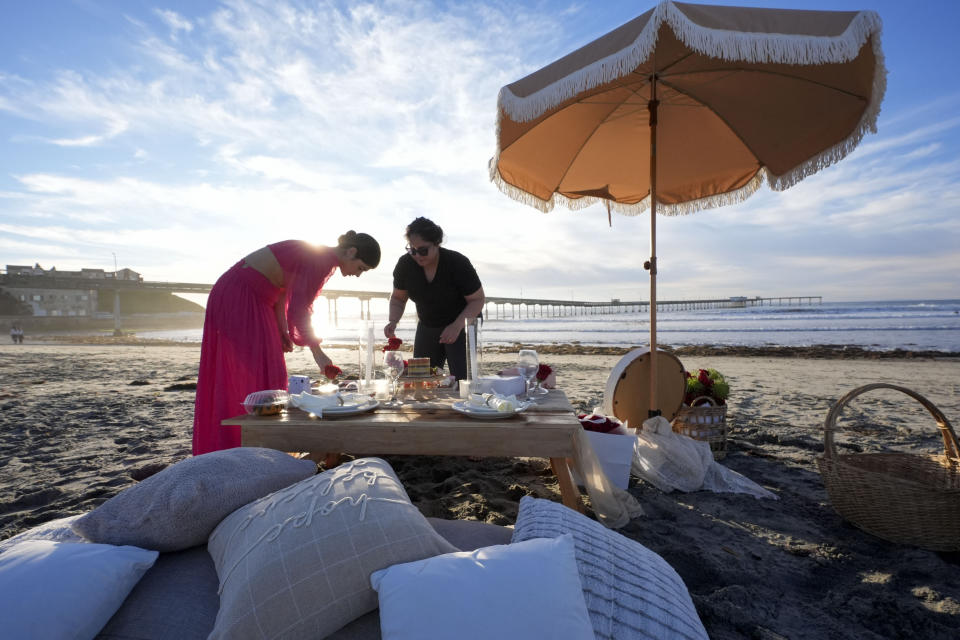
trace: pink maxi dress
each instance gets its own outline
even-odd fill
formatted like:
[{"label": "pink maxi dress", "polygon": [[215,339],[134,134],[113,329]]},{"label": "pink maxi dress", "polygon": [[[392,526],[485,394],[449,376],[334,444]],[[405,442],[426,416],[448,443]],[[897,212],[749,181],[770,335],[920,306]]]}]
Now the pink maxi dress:
[{"label": "pink maxi dress", "polygon": [[268,245],[282,268],[285,288],[277,288],[263,274],[239,261],[219,278],[211,290],[206,308],[195,407],[193,442],[193,455],[241,446],[239,426],[221,426],[221,420],[243,413],[243,401],[251,392],[287,388],[287,369],[274,306],[285,295],[285,309],[289,333],[294,345],[313,346],[321,343],[311,328],[312,304],[339,263],[332,248],[314,246],[302,241],[289,240]]}]

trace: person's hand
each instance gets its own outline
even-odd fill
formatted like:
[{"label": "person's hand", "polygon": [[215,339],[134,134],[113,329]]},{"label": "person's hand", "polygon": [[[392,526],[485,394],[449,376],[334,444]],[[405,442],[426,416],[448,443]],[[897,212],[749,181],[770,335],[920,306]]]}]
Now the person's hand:
[{"label": "person's hand", "polygon": [[462,326],[458,323],[452,323],[445,328],[441,334],[439,339],[439,343],[444,344],[451,344],[455,342],[459,336],[460,331],[462,330]]},{"label": "person's hand", "polygon": [[384,327],[384,333],[385,337],[390,338],[395,337],[395,330],[397,326],[397,322],[388,322]]},{"label": "person's hand", "polygon": [[321,371],[325,371],[326,367],[332,364],[332,361],[321,349],[317,348],[313,350],[314,359]]},{"label": "person's hand", "polygon": [[287,331],[281,331],[280,335],[281,337],[281,342],[283,351],[288,353],[293,351],[294,345],[290,336]]}]

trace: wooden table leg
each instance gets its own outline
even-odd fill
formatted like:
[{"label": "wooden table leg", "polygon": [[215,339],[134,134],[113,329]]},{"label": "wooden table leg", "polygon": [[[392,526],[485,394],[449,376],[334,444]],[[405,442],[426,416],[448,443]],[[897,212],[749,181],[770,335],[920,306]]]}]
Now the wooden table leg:
[{"label": "wooden table leg", "polygon": [[584,509],[579,492],[573,481],[565,458],[550,458],[551,466],[560,486],[562,503],[566,506],[579,512],[583,513]]}]

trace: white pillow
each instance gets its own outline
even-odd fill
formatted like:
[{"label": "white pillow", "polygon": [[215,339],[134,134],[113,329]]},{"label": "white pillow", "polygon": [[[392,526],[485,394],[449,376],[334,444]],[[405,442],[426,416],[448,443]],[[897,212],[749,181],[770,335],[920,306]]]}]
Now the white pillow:
[{"label": "white pillow", "polygon": [[369,584],[370,573],[389,566],[458,550],[440,536],[412,503],[389,464],[378,458],[361,458],[319,474],[242,507],[225,518],[211,534],[207,548],[215,564],[220,584],[220,606],[210,640],[242,640],[265,638],[324,638],[377,606],[377,596]]},{"label": "white pillow", "polygon": [[81,640],[94,638],[122,604],[129,593],[157,558],[158,552],[130,546],[118,546],[90,543],[64,543],[45,540],[31,540],[19,544],[0,555],[0,617],[3,637],[12,639],[29,638],[67,638]]},{"label": "white pillow", "polygon": [[708,636],[699,618],[688,591],[680,576],[662,557],[638,543],[573,510],[552,501],[523,496],[512,538],[513,544],[526,540],[572,534],[580,579],[593,628],[598,638],[669,638],[673,640],[707,640]]},{"label": "white pillow", "polygon": [[535,638],[593,639],[594,635],[577,571],[572,535],[549,539],[537,539],[519,543],[481,548],[471,552],[452,553],[389,567],[373,573],[370,580],[379,597],[382,640],[421,640],[425,638],[524,640]]}]

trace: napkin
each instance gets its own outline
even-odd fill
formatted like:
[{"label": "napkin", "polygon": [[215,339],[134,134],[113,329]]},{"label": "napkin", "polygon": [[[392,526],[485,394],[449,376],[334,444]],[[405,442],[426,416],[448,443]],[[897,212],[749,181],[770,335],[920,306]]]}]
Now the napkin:
[{"label": "napkin", "polygon": [[369,400],[369,396],[355,393],[344,393],[340,394],[344,404],[342,406],[335,394],[319,396],[304,392],[297,395],[292,395],[290,401],[294,406],[308,412],[316,415],[322,417],[323,410],[343,406],[358,406]]},{"label": "napkin", "polygon": [[504,396],[494,393],[487,393],[483,394],[471,394],[467,405],[472,408],[476,408],[493,409],[499,412],[515,412],[517,408],[518,402],[515,395]]},{"label": "napkin", "polygon": [[525,382],[523,377],[519,375],[511,375],[509,376],[482,376],[475,378],[473,384],[475,389],[481,392],[493,393],[505,397],[511,395],[519,395],[524,393],[526,388]]},{"label": "napkin", "polygon": [[582,426],[585,430],[603,433],[622,435],[630,435],[628,430],[617,418],[606,416],[595,411],[593,414],[579,414],[578,418]]}]

